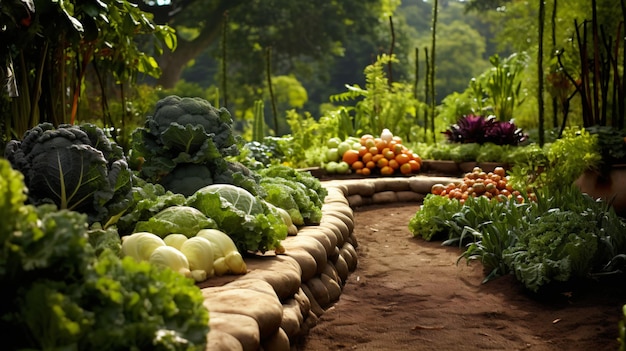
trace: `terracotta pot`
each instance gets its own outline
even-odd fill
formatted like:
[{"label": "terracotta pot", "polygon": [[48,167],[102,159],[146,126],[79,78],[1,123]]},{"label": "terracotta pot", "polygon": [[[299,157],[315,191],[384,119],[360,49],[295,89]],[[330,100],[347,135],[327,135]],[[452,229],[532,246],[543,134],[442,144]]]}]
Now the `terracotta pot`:
[{"label": "terracotta pot", "polygon": [[608,174],[602,174],[596,171],[587,171],[576,180],[575,184],[580,188],[582,192],[586,193],[595,198],[600,198],[607,202],[611,203],[617,214],[626,218],[626,164],[613,165],[613,167]]}]

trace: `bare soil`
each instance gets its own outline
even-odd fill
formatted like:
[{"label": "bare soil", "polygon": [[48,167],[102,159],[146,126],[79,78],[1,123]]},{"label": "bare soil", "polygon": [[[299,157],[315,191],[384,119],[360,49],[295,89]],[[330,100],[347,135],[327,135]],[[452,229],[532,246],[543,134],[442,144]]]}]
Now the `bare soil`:
[{"label": "bare soil", "polygon": [[615,350],[619,349],[618,328],[622,307],[626,302],[626,284],[622,278],[559,290],[543,295],[530,294],[511,276],[501,277],[483,284],[484,273],[479,261],[467,266],[464,260],[457,263],[461,248],[441,246],[441,242],[429,242],[413,237],[407,228],[409,220],[419,208],[417,204],[397,204],[393,206],[368,206],[355,210],[355,233],[358,243],[359,264],[357,268],[350,276],[339,301],[322,315],[318,323],[296,348],[303,351],[328,350],[522,350],[543,351],[566,350]]}]

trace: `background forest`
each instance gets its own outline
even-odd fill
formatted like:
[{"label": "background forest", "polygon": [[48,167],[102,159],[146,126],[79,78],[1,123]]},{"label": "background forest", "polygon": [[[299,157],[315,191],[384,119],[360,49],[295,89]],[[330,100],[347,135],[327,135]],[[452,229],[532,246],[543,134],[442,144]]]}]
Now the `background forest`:
[{"label": "background forest", "polygon": [[[236,120],[238,131],[249,139],[256,101],[264,101],[263,113],[270,136],[293,133],[288,122],[289,114],[316,120],[341,113],[340,106],[355,118],[353,107],[377,94],[371,83],[380,78],[390,87],[380,94],[397,99],[390,114],[411,115],[407,122],[388,127],[407,130],[406,140],[427,141],[428,114],[433,115],[433,138],[441,138],[439,132],[465,114],[488,114],[498,107],[494,102],[498,93],[510,104],[501,119],[513,118],[517,125],[531,131],[539,127],[537,58],[539,50],[539,17],[543,11],[544,43],[542,49],[546,117],[543,127],[549,130],[566,124],[583,125],[583,116],[568,75],[575,80],[581,65],[576,34],[585,20],[590,20],[592,4],[597,8],[597,22],[610,45],[621,28],[623,2],[587,0],[547,1],[541,10],[537,1],[502,0],[414,0],[356,0],[313,2],[242,0],[170,0],[133,3],[120,0],[99,2],[77,0],[50,6],[28,0],[3,0],[0,17],[8,25],[0,34],[1,61],[6,63],[7,88],[1,104],[3,141],[20,137],[25,130],[41,121],[61,122],[91,121],[110,128],[123,146],[125,137],[151,113],[157,100],[167,95],[199,96],[228,109]],[[487,86],[494,74],[505,76],[499,86]],[[618,55],[623,51],[623,44],[616,40]],[[414,126],[425,130],[412,133]]]}]

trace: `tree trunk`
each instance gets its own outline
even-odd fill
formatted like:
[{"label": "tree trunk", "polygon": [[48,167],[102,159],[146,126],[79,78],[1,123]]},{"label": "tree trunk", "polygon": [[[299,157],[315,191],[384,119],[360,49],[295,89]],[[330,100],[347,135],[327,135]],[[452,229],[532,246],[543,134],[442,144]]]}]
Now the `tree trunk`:
[{"label": "tree trunk", "polygon": [[205,27],[198,37],[192,41],[185,41],[179,38],[177,47],[173,52],[166,49],[163,54],[159,59],[159,65],[162,69],[162,73],[156,83],[166,89],[173,88],[179,79],[186,64],[196,57],[212,43],[218,35],[222,20],[221,18],[217,23],[213,22],[210,26]]},{"label": "tree trunk", "polygon": [[177,47],[173,52],[169,50],[165,49],[163,54],[159,59],[159,64],[162,70],[162,74],[156,83],[164,88],[172,88],[180,78],[184,67],[187,63],[196,57],[217,39],[226,17],[228,10],[241,5],[247,0],[222,0],[218,6],[217,10],[211,12],[205,22],[206,24],[202,29],[198,36],[192,41],[186,41],[178,37],[178,43]]}]

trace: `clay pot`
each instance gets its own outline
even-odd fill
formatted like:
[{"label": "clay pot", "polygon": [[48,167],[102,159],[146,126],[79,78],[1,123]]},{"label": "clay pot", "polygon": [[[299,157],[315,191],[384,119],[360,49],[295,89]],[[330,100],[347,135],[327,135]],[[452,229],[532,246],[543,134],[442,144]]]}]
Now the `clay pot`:
[{"label": "clay pot", "polygon": [[597,171],[585,171],[575,182],[582,192],[586,193],[595,198],[600,198],[609,203],[611,203],[617,214],[626,218],[626,164],[613,165],[613,166],[607,174],[602,174]]}]

